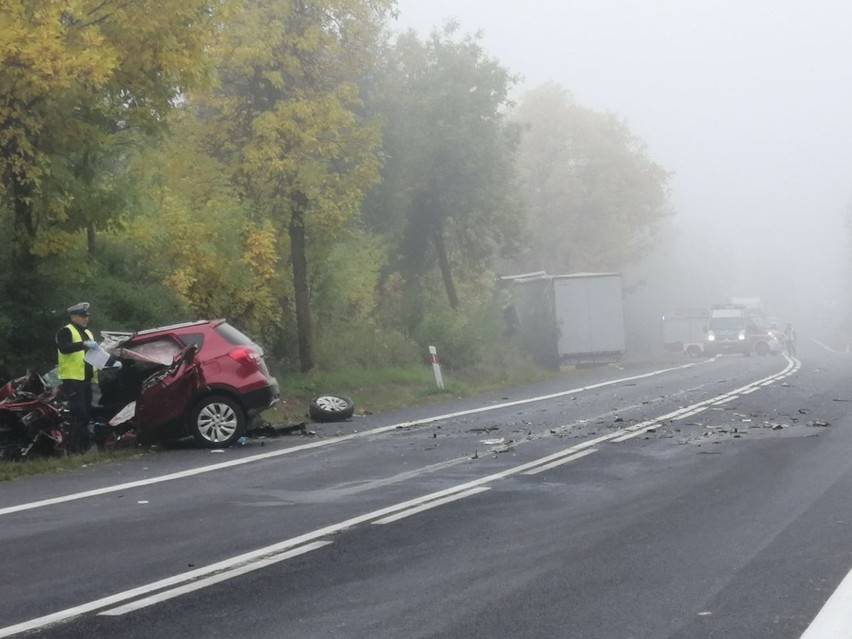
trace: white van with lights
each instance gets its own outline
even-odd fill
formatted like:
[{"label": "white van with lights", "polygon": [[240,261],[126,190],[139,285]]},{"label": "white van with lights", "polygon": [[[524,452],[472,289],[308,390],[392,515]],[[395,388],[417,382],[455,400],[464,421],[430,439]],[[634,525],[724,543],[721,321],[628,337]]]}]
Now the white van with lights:
[{"label": "white van with lights", "polygon": [[720,305],[712,308],[706,331],[704,349],[706,354],[711,355],[727,353],[740,353],[748,357],[753,351],[762,356],[781,351],[781,344],[775,335],[767,328],[761,327],[748,313],[746,307],[739,305]]}]

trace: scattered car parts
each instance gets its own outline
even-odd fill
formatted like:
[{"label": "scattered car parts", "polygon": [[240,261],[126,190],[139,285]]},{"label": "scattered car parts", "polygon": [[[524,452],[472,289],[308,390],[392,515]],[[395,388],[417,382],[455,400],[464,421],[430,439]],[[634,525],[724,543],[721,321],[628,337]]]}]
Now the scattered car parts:
[{"label": "scattered car parts", "polygon": [[[265,365],[262,348],[224,320],[203,320],[130,333],[104,331],[101,347],[122,362],[122,367],[101,369],[99,376],[100,400],[93,408],[92,427],[96,444],[108,447],[127,442],[149,443],[192,436],[204,447],[215,448],[232,445],[244,435],[249,420],[279,401],[279,386]],[[26,375],[0,387],[0,459],[21,458],[36,452],[44,454],[64,453],[68,422],[59,380],[54,371],[44,376],[28,371]]]}]

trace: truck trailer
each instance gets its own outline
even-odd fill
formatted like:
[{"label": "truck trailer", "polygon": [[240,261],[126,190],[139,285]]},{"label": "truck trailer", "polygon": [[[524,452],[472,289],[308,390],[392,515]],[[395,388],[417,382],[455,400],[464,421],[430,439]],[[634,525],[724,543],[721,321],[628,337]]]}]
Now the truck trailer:
[{"label": "truck trailer", "polygon": [[538,362],[549,366],[616,362],[622,358],[625,347],[625,338],[621,275],[617,273],[583,273],[552,276],[539,272],[527,275],[502,277],[502,281],[510,286],[513,307],[510,315],[516,319],[518,334]]},{"label": "truck trailer", "polygon": [[661,319],[661,329],[663,346],[667,351],[685,353],[693,357],[700,357],[704,351],[705,332],[708,322],[708,311],[703,309],[679,309],[674,312],[663,315]]},{"label": "truck trailer", "polygon": [[625,337],[622,286],[620,273],[582,274],[553,276],[554,298],[554,308],[559,335],[558,351],[561,362],[575,364],[615,362],[622,358],[625,347]]}]

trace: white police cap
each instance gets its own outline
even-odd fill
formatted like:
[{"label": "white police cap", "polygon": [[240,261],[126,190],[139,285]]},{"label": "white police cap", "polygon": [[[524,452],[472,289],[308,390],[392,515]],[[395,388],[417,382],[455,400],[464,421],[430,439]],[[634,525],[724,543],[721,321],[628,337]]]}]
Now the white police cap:
[{"label": "white police cap", "polygon": [[89,314],[89,310],[90,304],[87,302],[82,302],[69,307],[67,310],[68,313],[74,315],[81,315],[86,316]]}]

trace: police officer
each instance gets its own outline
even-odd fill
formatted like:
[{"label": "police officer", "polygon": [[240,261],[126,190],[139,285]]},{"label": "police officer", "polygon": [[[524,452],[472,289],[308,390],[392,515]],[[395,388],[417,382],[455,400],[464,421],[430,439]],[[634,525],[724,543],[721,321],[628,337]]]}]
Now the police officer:
[{"label": "police officer", "polygon": [[[83,302],[66,309],[70,316],[70,322],[58,331],[55,338],[58,351],[58,373],[62,383],[62,391],[68,401],[68,408],[71,415],[69,439],[66,449],[70,452],[84,453],[90,446],[90,438],[88,428],[91,415],[92,391],[92,382],[97,380],[97,373],[84,357],[86,351],[99,348],[88,328],[90,303]],[[120,367],[121,363],[111,356],[107,364]]]},{"label": "police officer", "polygon": [[791,323],[787,323],[785,329],[783,336],[783,340],[788,354],[795,357],[796,353],[795,343],[797,338],[795,330]]}]

